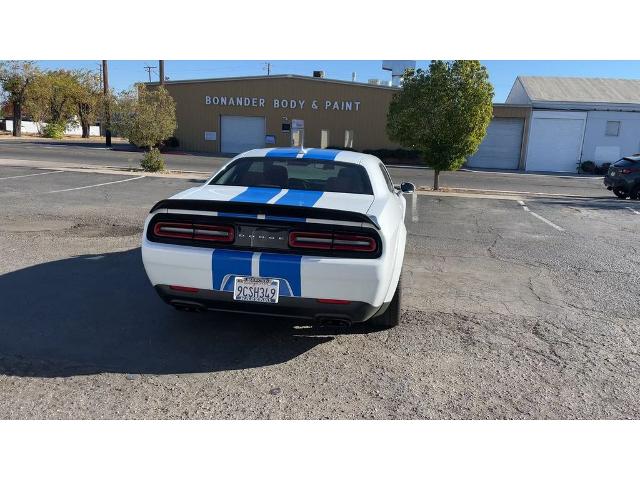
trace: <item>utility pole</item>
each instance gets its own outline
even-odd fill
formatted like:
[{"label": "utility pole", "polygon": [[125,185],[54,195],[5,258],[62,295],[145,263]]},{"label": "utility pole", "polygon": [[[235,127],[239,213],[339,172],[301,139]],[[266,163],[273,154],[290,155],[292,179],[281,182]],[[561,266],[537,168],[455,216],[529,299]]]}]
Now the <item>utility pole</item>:
[{"label": "utility pole", "polygon": [[271,71],[271,63],[269,62],[265,62],[265,65],[263,69],[267,71],[267,75],[269,76]]},{"label": "utility pole", "polygon": [[148,65],[143,68],[146,70],[147,70],[149,78],[149,82],[151,82],[151,71],[152,69],[156,69],[158,67],[152,66],[148,66]]},{"label": "utility pole", "polygon": [[164,60],[159,60],[159,69],[160,85],[164,85],[165,81],[164,66]]},{"label": "utility pole", "polygon": [[111,141],[110,118],[110,98],[108,75],[108,65],[106,60],[103,60],[102,63],[103,85],[103,89],[105,105],[105,129],[106,147],[111,147],[112,142]]}]

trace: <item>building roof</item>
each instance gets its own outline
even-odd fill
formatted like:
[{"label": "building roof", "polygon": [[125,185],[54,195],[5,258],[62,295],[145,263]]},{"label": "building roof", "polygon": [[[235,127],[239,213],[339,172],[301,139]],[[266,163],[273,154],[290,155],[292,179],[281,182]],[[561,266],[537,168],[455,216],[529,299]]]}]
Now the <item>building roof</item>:
[{"label": "building roof", "polygon": [[[173,80],[165,81],[165,84],[205,83],[216,82],[234,81],[257,80],[293,79],[318,82],[343,84],[352,86],[361,87],[390,90],[398,90],[400,87],[372,84],[354,81],[331,79],[289,74],[279,74],[275,75],[248,76],[236,77],[227,77],[200,79]],[[159,82],[143,82],[149,85],[159,85]]]},{"label": "building roof", "polygon": [[520,82],[526,93],[532,103],[541,102],[589,103],[596,104],[610,103],[615,104],[640,104],[640,80],[599,78],[560,77],[520,76],[515,80]]}]

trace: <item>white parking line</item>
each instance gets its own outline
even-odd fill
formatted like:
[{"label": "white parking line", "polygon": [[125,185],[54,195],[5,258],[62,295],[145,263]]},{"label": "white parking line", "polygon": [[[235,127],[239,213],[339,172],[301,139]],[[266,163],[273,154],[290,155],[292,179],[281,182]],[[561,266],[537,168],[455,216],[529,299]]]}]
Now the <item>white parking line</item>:
[{"label": "white parking line", "polygon": [[8,177],[4,177],[0,178],[0,180],[13,179],[29,177],[35,176],[52,174],[59,173],[63,173],[63,171],[50,171],[48,172],[31,174],[21,175]]},{"label": "white parking line", "polygon": [[629,210],[635,214],[640,215],[640,212],[630,207],[624,207]]},{"label": "white parking line", "polygon": [[109,182],[98,184],[79,187],[65,189],[50,191],[45,193],[56,193],[72,191],[85,189],[98,187],[108,185],[120,183],[146,178],[145,176],[138,176],[140,177],[127,178],[127,179]]},{"label": "white parking line", "polygon": [[557,230],[562,232],[564,229],[547,219],[536,213],[532,211],[527,207],[523,201],[519,200],[518,199],[518,204],[522,206],[524,210],[525,211],[529,213],[533,216],[547,224]]}]

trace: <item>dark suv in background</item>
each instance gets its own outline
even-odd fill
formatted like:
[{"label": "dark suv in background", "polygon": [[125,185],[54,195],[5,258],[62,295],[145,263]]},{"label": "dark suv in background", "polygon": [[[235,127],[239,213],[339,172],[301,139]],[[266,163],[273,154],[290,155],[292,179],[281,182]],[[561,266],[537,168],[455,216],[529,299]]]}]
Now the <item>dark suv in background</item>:
[{"label": "dark suv in background", "polygon": [[617,196],[622,199],[629,198],[638,200],[640,197],[640,154],[635,154],[623,158],[611,165],[607,173],[604,178],[604,185]]}]

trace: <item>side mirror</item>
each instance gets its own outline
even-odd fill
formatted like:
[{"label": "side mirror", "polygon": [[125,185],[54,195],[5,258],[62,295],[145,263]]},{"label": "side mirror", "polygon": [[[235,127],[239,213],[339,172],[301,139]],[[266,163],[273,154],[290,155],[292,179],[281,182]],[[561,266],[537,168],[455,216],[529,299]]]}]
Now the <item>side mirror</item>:
[{"label": "side mirror", "polygon": [[413,183],[409,182],[402,182],[400,186],[400,189],[402,193],[413,193],[415,190],[415,186]]}]

